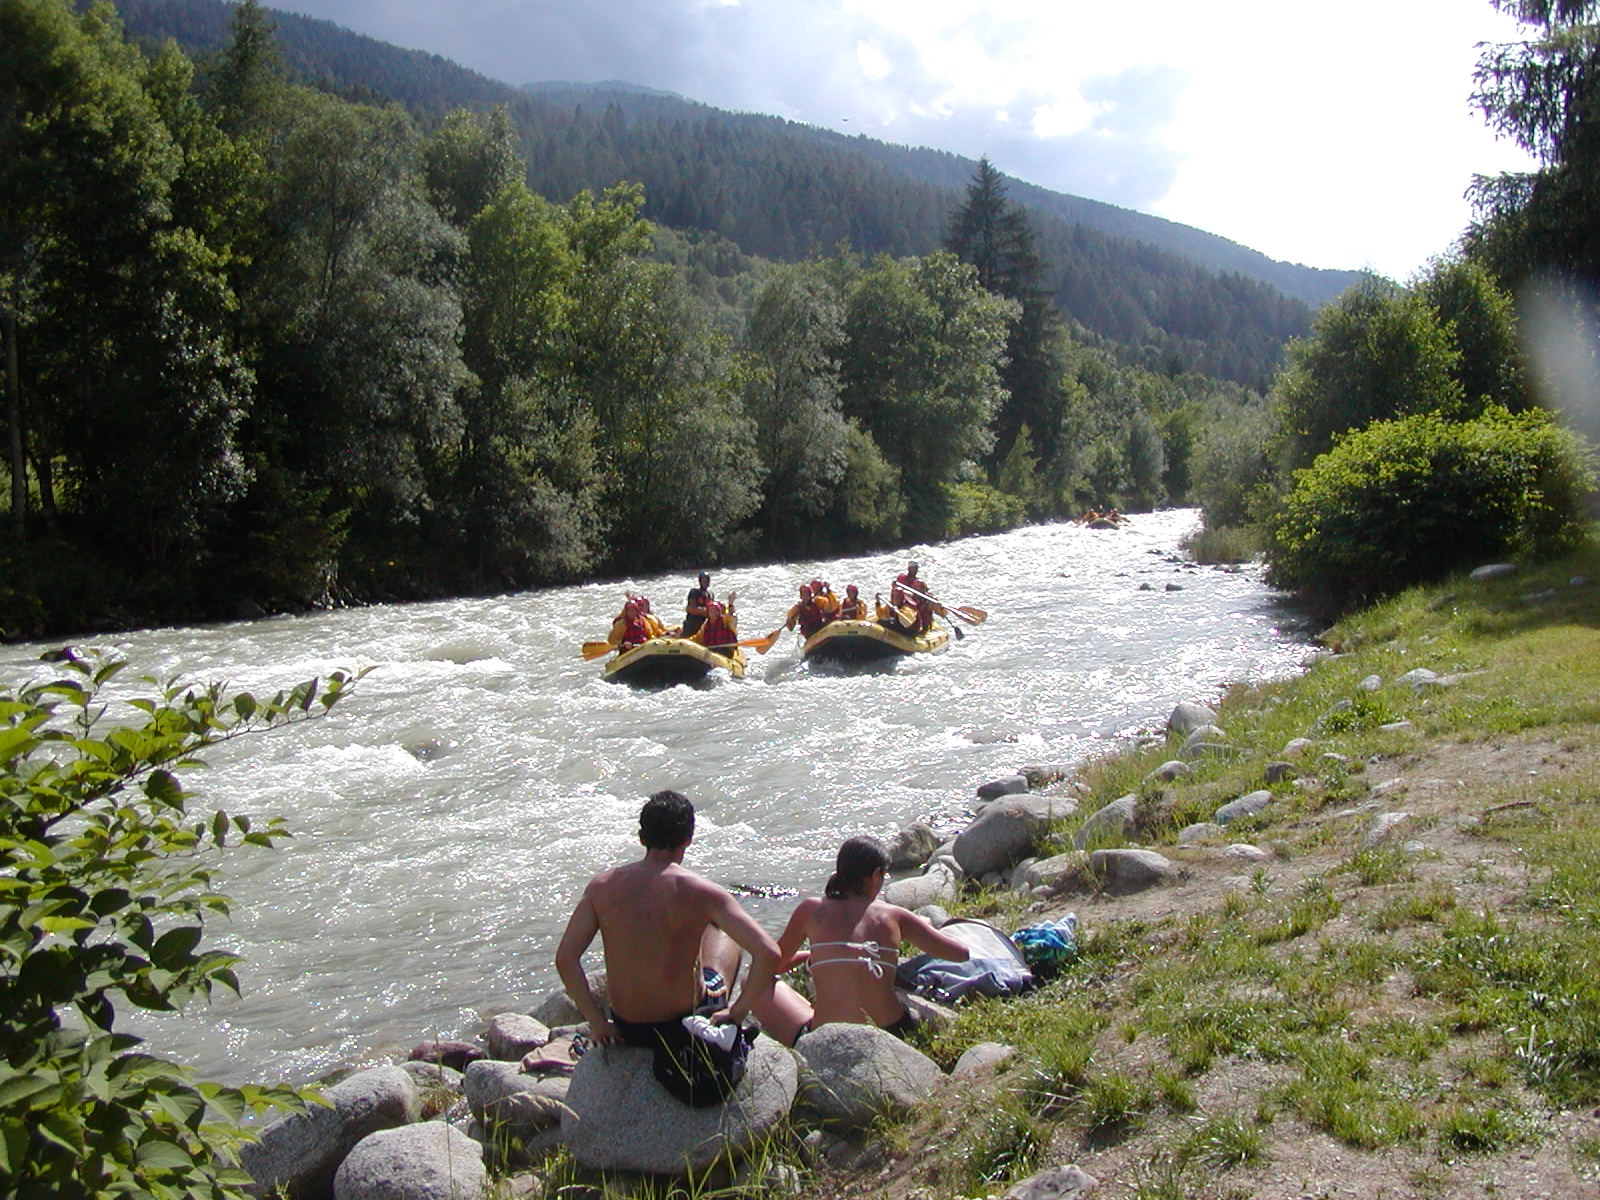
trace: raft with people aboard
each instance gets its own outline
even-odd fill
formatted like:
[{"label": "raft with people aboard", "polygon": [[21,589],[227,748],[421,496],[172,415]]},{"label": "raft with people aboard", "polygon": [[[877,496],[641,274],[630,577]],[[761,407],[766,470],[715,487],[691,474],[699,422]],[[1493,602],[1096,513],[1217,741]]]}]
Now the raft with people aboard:
[{"label": "raft with people aboard", "polygon": [[920,634],[890,627],[877,620],[832,620],[805,640],[802,650],[803,657],[808,660],[844,662],[867,662],[941,650],[949,644],[950,632],[942,628],[934,628]]},{"label": "raft with people aboard", "polygon": [[725,670],[735,678],[744,678],[747,658],[739,646],[712,649],[691,638],[661,636],[623,650],[605,664],[602,675],[604,680],[634,684],[667,684],[691,682],[705,678],[714,671]]}]

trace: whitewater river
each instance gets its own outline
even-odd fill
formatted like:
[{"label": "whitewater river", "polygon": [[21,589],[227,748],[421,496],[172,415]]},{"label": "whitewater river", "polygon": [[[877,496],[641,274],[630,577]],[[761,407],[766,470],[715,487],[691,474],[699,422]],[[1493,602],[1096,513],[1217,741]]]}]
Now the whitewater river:
[{"label": "whitewater river", "polygon": [[[130,1028],[213,1079],[310,1079],[331,1068],[405,1050],[419,1038],[470,1034],[482,1014],[529,1006],[556,984],[552,950],[584,880],[602,866],[637,854],[636,815],[646,793],[668,786],[689,794],[700,814],[689,863],[736,890],[769,928],[782,924],[796,889],[819,890],[841,838],[863,832],[887,837],[915,818],[954,830],[981,782],[1030,763],[1072,763],[1162,720],[1177,701],[1214,698],[1227,682],[1291,674],[1306,654],[1303,627],[1254,573],[1191,566],[1175,550],[1196,514],[1182,510],[1141,516],[1117,532],[1049,525],[892,554],[715,572],[713,590],[737,589],[744,636],[778,626],[798,584],[817,574],[872,596],[915,555],[935,595],[991,614],[945,652],[863,674],[823,673],[800,662],[795,634],[752,661],[748,677],[648,692],[608,683],[576,652],[583,639],[602,637],[627,588],[645,592],[671,621],[693,581],[688,573],[453,602],[372,608],[121,635],[97,643],[132,659],[132,674],[226,680],[265,693],[338,668],[374,668],[329,719],[217,748],[211,770],[189,777],[205,804],[285,820],[296,835],[276,852],[246,851],[228,858],[222,889],[237,901],[232,922],[217,925],[209,944],[242,952],[242,999],[225,997],[179,1018],[136,1017]],[[0,646],[0,678],[12,686],[43,675],[40,644]]]}]

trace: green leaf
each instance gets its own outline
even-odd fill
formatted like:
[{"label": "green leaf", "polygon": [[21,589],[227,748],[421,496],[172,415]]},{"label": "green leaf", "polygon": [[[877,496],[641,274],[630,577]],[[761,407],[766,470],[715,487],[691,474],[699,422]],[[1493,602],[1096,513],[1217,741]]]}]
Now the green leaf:
[{"label": "green leaf", "polygon": [[199,943],[203,933],[202,927],[197,926],[181,926],[170,930],[157,940],[150,951],[152,961],[162,967],[169,967],[188,960]]},{"label": "green leaf", "polygon": [[7,1119],[0,1127],[0,1172],[14,1176],[19,1175],[25,1162],[28,1143],[28,1135],[24,1127],[19,1123]]},{"label": "green leaf", "polygon": [[166,770],[158,770],[153,772],[146,781],[144,790],[147,797],[158,805],[180,811],[184,808],[185,794],[180,783],[172,773]]},{"label": "green leaf", "polygon": [[194,1156],[182,1146],[166,1141],[156,1141],[152,1140],[142,1144],[137,1148],[136,1157],[139,1166],[151,1170],[183,1170],[192,1167],[195,1162]]}]

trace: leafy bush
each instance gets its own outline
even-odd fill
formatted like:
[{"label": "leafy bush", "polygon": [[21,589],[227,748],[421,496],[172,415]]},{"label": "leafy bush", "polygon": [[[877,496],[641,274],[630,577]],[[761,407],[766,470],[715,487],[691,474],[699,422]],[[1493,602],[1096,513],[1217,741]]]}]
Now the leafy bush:
[{"label": "leafy bush", "polygon": [[1280,586],[1321,594],[1340,604],[1388,593],[1508,554],[1542,558],[1569,550],[1582,540],[1581,502],[1594,485],[1591,449],[1541,411],[1513,414],[1497,407],[1473,420],[1455,423],[1434,412],[1376,423],[1347,437],[1295,476],[1295,484],[1270,523],[1268,557],[1272,581]]},{"label": "leafy bush", "polygon": [[325,712],[345,694],[350,679],[338,672],[263,701],[244,693],[226,697],[222,685],[162,687],[155,698],[129,700],[143,723],[108,728],[103,690],[125,664],[66,652],[56,681],[0,692],[0,1194],[35,1196],[243,1197],[248,1178],[227,1165],[228,1152],[244,1138],[238,1122],[247,1110],[292,1106],[310,1095],[285,1088],[229,1088],[197,1081],[187,1069],[136,1050],[141,1040],[115,1030],[116,1004],[171,1011],[222,986],[237,991],[233,955],[200,948],[206,918],[228,912],[230,902],[211,888],[216,852],[231,844],[267,846],[284,833],[275,821],[261,828],[220,811],[190,821],[187,793],[174,773],[197,764],[195,752],[252,730],[300,722]]}]

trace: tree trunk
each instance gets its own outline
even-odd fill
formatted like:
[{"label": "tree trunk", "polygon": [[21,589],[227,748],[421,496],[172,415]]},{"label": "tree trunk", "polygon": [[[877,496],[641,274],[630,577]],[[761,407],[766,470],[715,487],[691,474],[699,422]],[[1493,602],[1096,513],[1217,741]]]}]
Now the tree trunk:
[{"label": "tree trunk", "polygon": [[11,506],[14,531],[19,543],[26,540],[26,508],[27,494],[25,449],[23,431],[17,340],[16,299],[17,286],[14,282],[9,302],[0,308],[0,337],[4,344],[4,366],[7,418],[9,435],[8,460],[11,476]]}]

